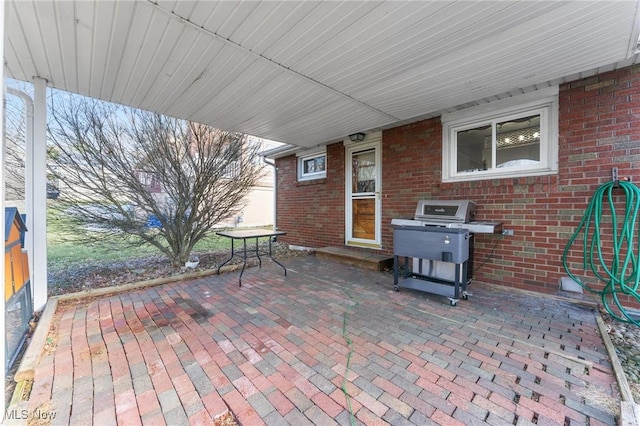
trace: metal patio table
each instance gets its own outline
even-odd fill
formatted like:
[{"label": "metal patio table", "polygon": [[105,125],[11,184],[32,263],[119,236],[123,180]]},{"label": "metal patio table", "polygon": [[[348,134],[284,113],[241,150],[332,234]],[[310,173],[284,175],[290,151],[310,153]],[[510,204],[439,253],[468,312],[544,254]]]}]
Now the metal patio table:
[{"label": "metal patio table", "polygon": [[[231,256],[218,267],[218,275],[221,268],[235,257],[238,256],[243,258],[243,266],[239,278],[239,286],[242,287],[241,279],[247,264],[247,259],[257,257],[259,261],[259,267],[261,267],[261,259],[260,255],[267,256],[283,268],[285,277],[287,272],[285,267],[273,257],[272,250],[272,242],[274,237],[285,235],[287,232],[262,229],[243,229],[241,230],[232,230],[216,232],[217,235],[231,239]],[[260,249],[258,243],[260,238],[268,238],[268,250]],[[242,249],[235,250],[235,240],[242,240]],[[255,239],[255,243],[254,247],[247,248],[247,240]]]}]

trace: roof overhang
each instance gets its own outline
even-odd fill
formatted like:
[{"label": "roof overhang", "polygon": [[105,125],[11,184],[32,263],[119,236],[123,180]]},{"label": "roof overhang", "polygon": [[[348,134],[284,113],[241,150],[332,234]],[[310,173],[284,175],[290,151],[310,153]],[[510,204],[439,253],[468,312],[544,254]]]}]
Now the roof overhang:
[{"label": "roof overhang", "polygon": [[35,76],[46,79],[50,87],[199,122],[221,128],[305,147],[341,140],[351,133],[378,130],[636,63],[639,22],[637,1],[331,1],[151,1],[15,0],[6,2],[5,61],[8,77],[29,81]]},{"label": "roof overhang", "polygon": [[285,157],[300,152],[303,148],[295,145],[287,144],[282,145],[282,146],[266,150],[260,153],[260,155],[266,158],[271,159],[276,159]]}]

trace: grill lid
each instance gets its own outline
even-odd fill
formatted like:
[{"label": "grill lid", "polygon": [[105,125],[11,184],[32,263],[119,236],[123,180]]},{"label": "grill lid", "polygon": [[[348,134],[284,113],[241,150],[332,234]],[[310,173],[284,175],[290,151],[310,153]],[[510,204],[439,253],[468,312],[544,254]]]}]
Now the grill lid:
[{"label": "grill lid", "polygon": [[414,217],[415,220],[442,222],[453,222],[466,223],[474,219],[476,205],[475,202],[468,200],[419,200]]}]

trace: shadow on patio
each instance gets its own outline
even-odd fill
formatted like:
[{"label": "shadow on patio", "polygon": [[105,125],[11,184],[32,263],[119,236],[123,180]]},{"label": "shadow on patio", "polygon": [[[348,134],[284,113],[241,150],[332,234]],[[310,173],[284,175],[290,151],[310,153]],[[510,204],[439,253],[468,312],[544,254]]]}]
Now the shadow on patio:
[{"label": "shadow on patio", "polygon": [[615,378],[596,324],[596,313],[592,309],[552,297],[474,284],[470,288],[471,297],[452,308],[444,297],[408,290],[393,291],[392,276],[306,256],[287,261],[288,277],[272,261],[245,271],[242,287],[238,287],[238,272],[157,286],[96,298],[60,303],[52,321],[48,341],[37,364],[30,398],[19,405],[19,414],[55,416],[51,424],[115,425],[120,424],[211,424],[230,409],[241,425],[424,424],[498,424],[614,425],[615,417],[597,404],[592,392],[619,400]]}]

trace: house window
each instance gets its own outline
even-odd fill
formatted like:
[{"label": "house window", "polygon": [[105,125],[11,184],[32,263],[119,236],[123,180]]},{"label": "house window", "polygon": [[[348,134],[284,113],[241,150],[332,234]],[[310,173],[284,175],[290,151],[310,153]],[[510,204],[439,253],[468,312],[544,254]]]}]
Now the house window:
[{"label": "house window", "polygon": [[302,155],[298,157],[298,181],[326,178],[326,152],[316,152],[312,154]]},{"label": "house window", "polygon": [[460,181],[548,174],[557,173],[557,153],[558,149],[557,122],[558,111],[557,88],[551,89],[511,98],[486,106],[477,107],[443,116],[443,181]]},{"label": "house window", "polygon": [[161,183],[157,177],[151,172],[147,172],[143,170],[136,171],[138,179],[148,193],[158,193],[162,192],[162,188]]},{"label": "house window", "polygon": [[232,161],[228,162],[225,168],[223,173],[223,177],[229,179],[234,179],[239,177],[241,173],[242,169],[242,165],[240,161],[238,160],[234,160],[236,161]]}]

